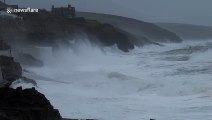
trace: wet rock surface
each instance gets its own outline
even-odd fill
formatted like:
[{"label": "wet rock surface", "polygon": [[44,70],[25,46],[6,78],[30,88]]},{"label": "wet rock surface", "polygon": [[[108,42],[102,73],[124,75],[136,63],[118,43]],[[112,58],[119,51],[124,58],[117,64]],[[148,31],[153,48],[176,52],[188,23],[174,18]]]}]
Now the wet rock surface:
[{"label": "wet rock surface", "polygon": [[4,85],[2,84],[7,84],[9,85],[14,81],[22,77],[22,68],[20,64],[14,61],[13,57],[4,56],[0,56],[0,67],[1,71],[2,81],[0,81],[0,86]]},{"label": "wet rock surface", "polygon": [[9,88],[7,87],[2,87],[4,88],[0,88],[0,97],[1,95],[0,103],[0,120],[60,120],[62,119],[58,110],[54,109],[53,107],[43,94],[39,93],[35,88],[22,90],[22,88],[20,87],[16,89]]},{"label": "wet rock surface", "polygon": [[88,34],[94,36],[98,39],[96,40],[100,40],[101,43],[107,46],[117,45],[117,47],[121,50],[125,52],[127,52],[131,49],[134,49],[134,44],[127,38],[129,37],[118,30],[118,29],[113,26],[109,24],[103,24],[99,23],[96,21],[89,21],[85,23],[81,25],[80,25],[86,33],[90,33]]}]

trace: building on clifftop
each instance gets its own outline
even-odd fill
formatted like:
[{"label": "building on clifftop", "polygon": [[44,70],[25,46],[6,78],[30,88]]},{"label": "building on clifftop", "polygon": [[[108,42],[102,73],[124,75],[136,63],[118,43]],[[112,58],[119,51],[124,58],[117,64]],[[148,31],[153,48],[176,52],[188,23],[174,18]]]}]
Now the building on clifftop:
[{"label": "building on clifftop", "polygon": [[76,16],[76,14],[75,7],[73,7],[70,5],[67,6],[69,7],[63,7],[55,8],[53,4],[52,8],[51,12],[53,12],[51,13],[57,16],[60,16],[66,18],[75,18]]},{"label": "building on clifftop", "polygon": [[7,8],[7,4],[3,3],[5,2],[0,1],[0,11],[3,10],[5,10]]},{"label": "building on clifftop", "polygon": [[6,11],[8,9],[6,8],[10,8],[17,9],[18,7],[18,5],[9,5],[5,3],[5,0],[4,2],[0,1],[0,11]]}]

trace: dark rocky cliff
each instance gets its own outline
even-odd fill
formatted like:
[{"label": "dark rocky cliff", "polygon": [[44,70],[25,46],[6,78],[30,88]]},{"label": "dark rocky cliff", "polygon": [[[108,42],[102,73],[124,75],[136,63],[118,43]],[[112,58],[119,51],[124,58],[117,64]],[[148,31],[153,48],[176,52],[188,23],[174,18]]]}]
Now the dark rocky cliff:
[{"label": "dark rocky cliff", "polygon": [[37,91],[33,88],[32,89],[28,89],[22,90],[22,88],[20,88],[14,89],[6,87],[2,87],[4,88],[0,88],[0,98],[1,96],[0,103],[0,120],[60,120],[62,119],[58,110],[54,109],[52,105],[50,103],[45,97],[45,96]]},{"label": "dark rocky cliff", "polygon": [[0,87],[4,85],[9,85],[14,81],[22,77],[22,68],[19,63],[15,62],[13,58],[12,57],[4,56],[0,56],[0,73],[2,76],[0,83]]},{"label": "dark rocky cliff", "polygon": [[130,18],[119,16],[104,14],[93,13],[85,12],[77,12],[77,16],[84,17],[88,19],[95,19],[99,21],[99,22],[112,24],[113,25],[116,27],[121,29],[131,34],[136,37],[139,41],[137,41],[137,43],[144,44],[148,43],[167,42],[181,42],[182,40],[181,38],[174,33],[153,23],[145,22],[143,21]]},{"label": "dark rocky cliff", "polygon": [[0,36],[4,38],[3,39],[9,43],[15,44],[30,43],[48,46],[54,46],[57,42],[68,44],[67,40],[75,39],[74,38],[76,35],[81,36],[81,34],[86,34],[86,36],[88,36],[90,41],[93,42],[100,44],[104,46],[110,46],[115,44],[119,47],[118,48],[126,52],[134,48],[133,42],[132,44],[130,40],[125,34],[124,34],[111,25],[99,23],[98,21],[86,20],[83,18],[67,19],[60,17],[53,16],[49,13],[42,13],[44,14],[25,15],[23,20],[0,20]]},{"label": "dark rocky cliff", "polygon": [[[20,87],[16,89],[10,88],[11,83],[20,78],[25,82],[27,83],[31,83],[37,86],[37,82],[33,80],[22,76],[22,68],[20,64],[21,63],[15,62],[13,57],[5,56],[1,55],[0,58],[0,120],[77,120],[75,119],[66,119],[62,118],[58,110],[54,108],[44,95],[40,93],[34,88],[28,89],[24,89],[24,90]],[[2,40],[0,43],[0,51],[10,49],[10,46],[5,43]],[[32,61],[35,61],[32,57],[25,54],[24,55],[27,59],[32,59]],[[91,120],[93,119],[89,119],[87,120]]]}]

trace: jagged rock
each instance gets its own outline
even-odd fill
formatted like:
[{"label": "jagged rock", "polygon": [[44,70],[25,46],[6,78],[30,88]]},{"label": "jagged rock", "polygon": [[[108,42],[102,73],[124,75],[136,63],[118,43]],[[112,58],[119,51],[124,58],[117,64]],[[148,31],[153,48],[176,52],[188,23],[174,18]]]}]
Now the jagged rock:
[{"label": "jagged rock", "polygon": [[22,90],[22,88],[20,87],[16,89],[9,88],[7,87],[2,87],[4,88],[0,88],[0,120],[60,120],[62,119],[58,110],[54,109],[53,107],[43,94],[39,93],[35,88]]},{"label": "jagged rock", "polygon": [[131,49],[134,49],[134,45],[132,43],[128,38],[127,36],[111,25],[109,24],[103,24],[96,22],[98,21],[94,21],[91,23],[85,23],[82,27],[86,32],[96,37],[102,43],[107,46],[111,46],[116,44],[119,49],[125,52],[127,52]]},{"label": "jagged rock", "polygon": [[9,85],[14,81],[20,78],[21,78],[22,74],[22,68],[20,64],[14,61],[13,57],[4,56],[0,56],[0,66],[3,82],[3,84],[7,84]]}]

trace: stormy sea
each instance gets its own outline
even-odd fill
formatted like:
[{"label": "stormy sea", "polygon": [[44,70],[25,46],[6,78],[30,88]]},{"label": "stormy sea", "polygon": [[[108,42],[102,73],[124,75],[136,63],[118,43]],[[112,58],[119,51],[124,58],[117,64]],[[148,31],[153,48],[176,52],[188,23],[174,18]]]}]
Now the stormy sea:
[{"label": "stormy sea", "polygon": [[[73,47],[67,47],[62,46],[55,50],[50,47],[35,47],[34,50],[39,52],[39,54],[31,53],[44,62],[44,67],[37,67],[23,66],[24,72],[24,76],[35,79],[37,83],[37,90],[43,93],[50,101],[55,108],[58,108],[62,116],[66,118],[91,118],[101,120],[149,120],[150,118],[158,120],[211,120],[212,116],[212,40],[185,41],[181,43],[167,43],[160,46],[156,45],[147,45],[143,47],[136,48],[127,53],[125,53],[117,49],[116,46],[103,48],[83,40],[79,42],[72,41]],[[14,87],[22,86],[26,88],[32,86],[32,84],[23,83],[20,79],[19,82],[12,85]]]}]

